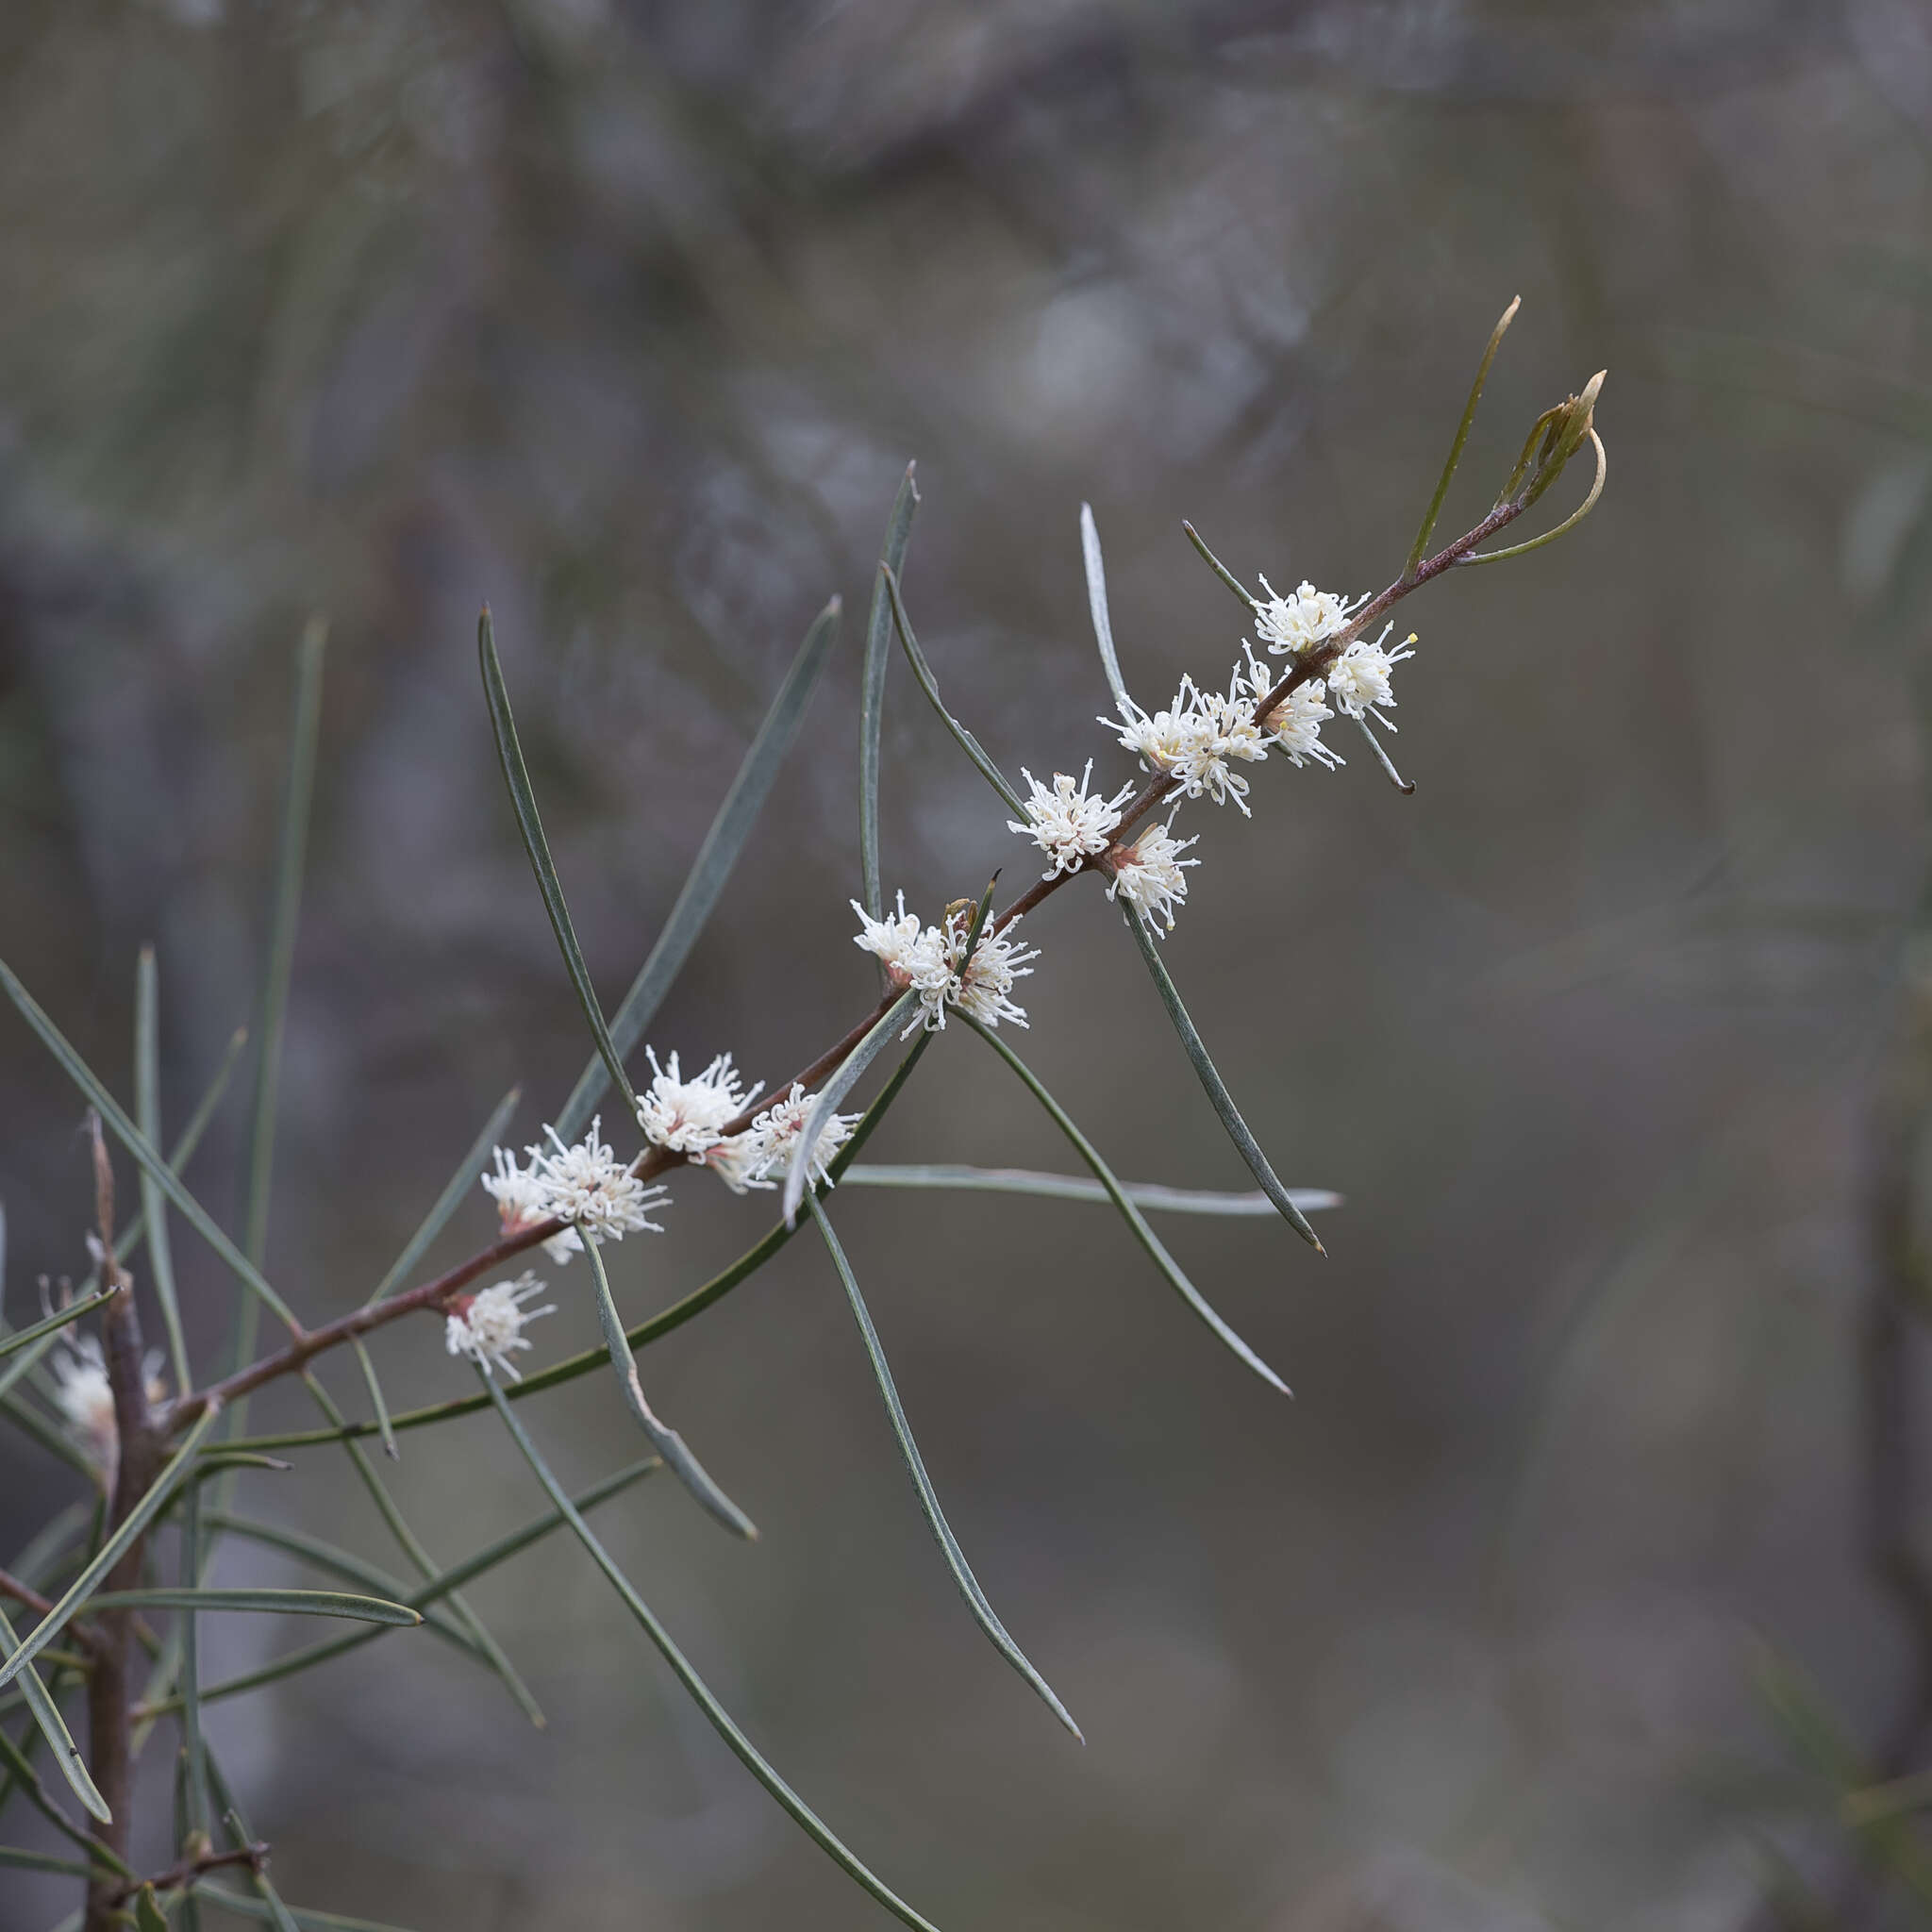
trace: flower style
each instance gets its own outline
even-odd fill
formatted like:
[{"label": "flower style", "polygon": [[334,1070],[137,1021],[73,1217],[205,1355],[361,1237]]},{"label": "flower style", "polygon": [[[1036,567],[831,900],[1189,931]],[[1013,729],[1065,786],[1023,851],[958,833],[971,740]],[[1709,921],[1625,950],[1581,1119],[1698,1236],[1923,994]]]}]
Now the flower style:
[{"label": "flower style", "polygon": [[1269,601],[1255,604],[1257,632],[1270,652],[1303,654],[1322,644],[1345,628],[1354,611],[1367,602],[1366,594],[1352,600],[1318,590],[1306,580],[1287,598],[1274,591],[1264,575],[1260,580]]},{"label": "flower style", "polygon": [[[1320,724],[1336,715],[1324,702],[1325,684],[1319,677],[1297,687],[1277,704],[1260,728],[1298,769],[1310,758],[1331,768],[1345,762],[1320,741]],[[1256,660],[1251,647],[1244,642],[1245,676],[1257,708],[1275,682],[1269,669]],[[1243,666],[1236,666],[1235,690],[1244,682]]]},{"label": "flower style", "polygon": [[1078,869],[1084,861],[1104,852],[1122,818],[1121,808],[1132,797],[1135,788],[1129,783],[1109,800],[1087,793],[1092,761],[1089,759],[1075,791],[1075,781],[1067,774],[1056,774],[1052,790],[1041,785],[1024,766],[1021,770],[1032,792],[1024,807],[1028,823],[1008,821],[1008,830],[1031,839],[1053,862],[1041,876],[1048,879]]},{"label": "flower style", "polygon": [[544,1129],[553,1145],[541,1164],[541,1202],[545,1213],[576,1226],[591,1241],[621,1241],[627,1232],[662,1231],[661,1225],[648,1219],[648,1212],[670,1200],[668,1188],[644,1185],[600,1138],[601,1120],[598,1116],[582,1141],[567,1146],[549,1125]]},{"label": "flower style", "polygon": [[531,1310],[523,1305],[544,1291],[542,1280],[527,1271],[513,1280],[500,1281],[473,1295],[458,1296],[449,1308],[446,1321],[446,1348],[450,1355],[464,1356],[476,1362],[485,1374],[493,1374],[499,1367],[512,1381],[522,1377],[510,1358],[511,1352],[529,1349],[532,1345],[521,1331],[527,1323],[555,1311],[554,1304]]},{"label": "flower style", "polygon": [[[735,1193],[753,1189],[773,1190],[789,1164],[817,1096],[806,1093],[801,1084],[793,1082],[789,1094],[759,1113],[748,1128],[722,1142],[705,1157],[703,1164],[711,1167]],[[828,1163],[845,1144],[862,1116],[834,1112],[821,1128],[808,1162],[808,1178],[815,1184],[829,1184]]]},{"label": "flower style", "polygon": [[[492,1150],[495,1173],[482,1175],[482,1188],[497,1202],[502,1234],[508,1238],[551,1217],[552,1210],[544,1206],[543,1176],[546,1157],[541,1147],[528,1147],[529,1167],[520,1167],[513,1154],[500,1146]],[[572,1254],[581,1251],[581,1241],[574,1228],[567,1228],[542,1242],[545,1254],[556,1267],[567,1264]]]},{"label": "flower style", "polygon": [[[64,1338],[53,1353],[49,1364],[55,1384],[55,1400],[69,1433],[89,1454],[105,1477],[111,1481],[118,1463],[118,1427],[114,1399],[100,1341],[93,1334]],[[165,1357],[159,1350],[151,1350],[143,1359],[142,1372],[148,1402],[152,1405],[166,1399],[166,1387],[158,1374]]]},{"label": "flower style", "polygon": [[721,1141],[724,1124],[744,1109],[762,1089],[762,1081],[741,1092],[741,1076],[733,1067],[731,1054],[718,1055],[702,1073],[686,1082],[681,1076],[677,1054],[669,1055],[668,1070],[658,1064],[654,1049],[646,1048],[654,1076],[639,1104],[639,1120],[647,1140],[671,1151],[699,1158]]},{"label": "flower style", "polygon": [[1391,732],[1396,728],[1382,711],[1394,708],[1390,675],[1394,665],[1415,656],[1408,646],[1417,641],[1413,632],[1394,652],[1382,648],[1393,626],[1391,623],[1373,644],[1359,639],[1349,645],[1332,664],[1327,672],[1327,691],[1340,712],[1357,719],[1372,716]]},{"label": "flower style", "polygon": [[1179,858],[1180,854],[1198,841],[1197,838],[1176,841],[1172,836],[1172,815],[1165,824],[1156,822],[1145,827],[1130,846],[1114,846],[1109,853],[1110,878],[1106,892],[1110,901],[1117,897],[1141,915],[1163,922],[1166,931],[1173,931],[1174,910],[1186,898],[1188,887],[1181,868],[1197,865],[1198,859]]}]

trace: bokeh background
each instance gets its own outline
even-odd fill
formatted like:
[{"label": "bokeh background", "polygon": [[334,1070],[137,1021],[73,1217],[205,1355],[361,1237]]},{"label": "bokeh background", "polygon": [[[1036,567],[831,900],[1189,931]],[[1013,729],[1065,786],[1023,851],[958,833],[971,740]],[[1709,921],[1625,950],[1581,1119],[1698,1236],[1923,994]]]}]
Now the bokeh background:
[{"label": "bokeh background", "polygon": [[[949,1929],[1743,1927],[1778,1885],[1845,1895],[1839,1792],[1790,1721],[1797,1681],[1864,1763],[1917,1707],[1921,1657],[1870,1517],[1875,1466],[1909,1495],[1913,1440],[1872,1412],[1867,1149],[1925,845],[1918,711],[1932,549],[1932,23],[1915,0],[1170,5],[366,0],[352,5],[14,0],[0,43],[0,936],[8,960],[125,1093],[137,949],[158,945],[167,1111],[179,1124],[255,998],[299,630],[330,619],[321,769],[289,1035],[269,1272],[307,1318],[361,1300],[512,1080],[533,1139],[586,1049],[503,794],[474,664],[475,612],[489,598],[560,869],[606,999],[628,983],[805,625],[834,590],[855,619],[726,900],[651,1039],[778,1077],[841,1031],[873,996],[853,930],[858,640],[883,522],[908,458],[923,486],[907,595],[951,699],[1005,765],[1124,779],[1087,622],[1075,516],[1095,506],[1128,682],[1151,697],[1235,656],[1240,614],[1179,535],[1185,514],[1239,571],[1361,591],[1395,575],[1496,312],[1523,295],[1442,533],[1475,520],[1534,415],[1607,364],[1607,495],[1574,537],[1517,564],[1451,576],[1404,607],[1423,643],[1398,681],[1403,799],[1343,734],[1343,772],[1259,772],[1254,819],[1194,808],[1202,862],[1168,958],[1284,1177],[1343,1191],[1323,1262],[1271,1222],[1168,1224],[1182,1260],[1298,1392],[1285,1404],[1211,1344],[1103,1208],[847,1191],[837,1208],[942,1497],[994,1603],[1088,1729],[1073,1745],[974,1633],[921,1524],[834,1276],[810,1241],[644,1359],[652,1396],[765,1530],[740,1547],[660,1481],[603,1513],[611,1546],[755,1737],[861,1856]],[[705,1729],[575,1546],[554,1540],[475,1591],[551,1716],[533,1733],[492,1679],[405,1635],[210,1719],[291,1900],[420,1928],[883,1924]],[[1041,911],[1023,1050],[1130,1176],[1244,1185],[1113,914],[1074,890]],[[30,1318],[38,1275],[81,1274],[89,1200],[79,1101],[21,1024],[0,1013],[0,1156],[10,1319]],[[1023,855],[895,662],[885,753],[886,881],[930,909]],[[870,1157],[1069,1165],[1045,1119],[974,1041],[947,1036]],[[487,1416],[406,1441],[394,1491],[445,1561],[537,1511],[529,1477]],[[770,1209],[691,1178],[659,1239],[614,1251],[616,1291],[633,1317],[671,1302],[761,1232]],[[244,1503],[401,1567],[340,1454],[247,1487]],[[580,1482],[639,1453],[614,1391],[595,1377],[524,1411]],[[78,1481],[13,1435],[0,1442],[0,1561]],[[431,1323],[389,1331],[380,1357],[398,1405],[466,1388]],[[212,1359],[227,1322],[220,1265],[176,1232],[193,1342]],[[236,1201],[244,1079],[189,1175],[220,1214]],[[291,1640],[228,1618],[209,1624],[216,1676]],[[60,1885],[6,1873],[8,1926],[60,1918]],[[579,1267],[539,1357],[594,1339]],[[463,1255],[494,1224],[479,1194],[437,1252]],[[161,1775],[144,1787],[146,1863],[165,1864]],[[1849,1918],[1910,1915],[1909,1888],[1875,1886]],[[231,1544],[224,1575],[307,1581]],[[308,1424],[284,1389],[253,1420]],[[1924,1364],[1896,1357],[1907,1424]]]}]

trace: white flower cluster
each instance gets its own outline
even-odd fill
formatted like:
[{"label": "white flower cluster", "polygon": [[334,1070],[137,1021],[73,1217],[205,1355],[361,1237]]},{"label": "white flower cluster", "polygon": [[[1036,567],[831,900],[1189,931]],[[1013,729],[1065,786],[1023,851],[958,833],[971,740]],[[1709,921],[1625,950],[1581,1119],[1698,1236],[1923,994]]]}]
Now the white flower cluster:
[{"label": "white flower cluster", "polygon": [[756,1098],[763,1083],[741,1091],[741,1078],[728,1053],[717,1056],[702,1073],[686,1081],[682,1076],[677,1053],[670,1054],[668,1067],[659,1065],[654,1049],[646,1048],[654,1077],[639,1102],[639,1120],[647,1140],[667,1149],[699,1160],[724,1139],[723,1128]]},{"label": "white flower cluster", "polygon": [[903,892],[898,893],[896,917],[874,922],[857,901],[850,902],[862,925],[854,943],[880,958],[896,991],[916,990],[922,1008],[901,1038],[924,1024],[929,1029],[943,1029],[948,1006],[991,1028],[1007,1019],[1023,1027],[1028,1024],[1024,1010],[1010,997],[1015,981],[1032,972],[1029,962],[1040,955],[1010,937],[1013,921],[1004,932],[993,932],[990,920],[967,961],[963,955],[976,908],[962,901],[948,909],[942,926],[923,926],[917,916],[905,912]]},{"label": "white flower cluster", "polygon": [[626,1233],[663,1230],[647,1216],[670,1198],[667,1188],[644,1185],[601,1139],[601,1115],[581,1142],[566,1145],[549,1125],[544,1130],[550,1144],[526,1146],[527,1166],[520,1166],[513,1155],[500,1147],[493,1150],[494,1173],[482,1175],[482,1187],[496,1201],[503,1233],[508,1237],[555,1218],[570,1224],[542,1243],[553,1263],[561,1266],[582,1246],[576,1228],[582,1225],[593,1241],[621,1241]]},{"label": "white flower cluster", "polygon": [[1027,823],[1007,821],[1009,831],[1031,838],[1052,862],[1041,877],[1052,878],[1075,869],[1106,850],[1122,819],[1121,808],[1132,797],[1135,788],[1130,782],[1109,800],[1087,793],[1093,762],[1090,758],[1076,789],[1074,780],[1068,774],[1057,774],[1051,791],[1021,768],[1032,794],[1026,803]]},{"label": "white flower cluster", "polygon": [[1167,931],[1173,931],[1175,908],[1185,901],[1188,886],[1181,868],[1198,865],[1198,860],[1178,856],[1198,841],[1196,837],[1177,841],[1172,837],[1172,815],[1167,824],[1150,823],[1130,846],[1115,848],[1111,861],[1112,872],[1107,891],[1109,901],[1118,898],[1151,920],[1160,920]]},{"label": "white flower cluster", "polygon": [[528,1350],[532,1344],[521,1332],[527,1323],[555,1311],[554,1304],[531,1310],[524,1305],[543,1291],[545,1286],[533,1273],[526,1272],[513,1280],[500,1281],[473,1295],[458,1296],[450,1307],[446,1318],[447,1353],[475,1360],[487,1375],[500,1368],[512,1381],[522,1378],[509,1356],[516,1351]]},{"label": "white flower cluster", "polygon": [[[774,1189],[788,1167],[817,1096],[808,1093],[795,1081],[789,1093],[758,1114],[748,1128],[717,1143],[702,1158],[734,1192]],[[808,1178],[815,1184],[829,1182],[827,1165],[848,1141],[861,1116],[834,1112],[821,1128],[807,1164]]]},{"label": "white flower cluster", "polygon": [[[118,1429],[114,1401],[101,1343],[94,1335],[68,1335],[53,1351],[49,1363],[54,1384],[54,1399],[71,1437],[87,1452],[98,1469],[110,1482],[118,1463]],[[142,1369],[150,1405],[165,1400],[167,1390],[158,1374],[165,1357],[159,1349],[147,1352]]]},{"label": "white flower cluster", "polygon": [[1287,598],[1275,592],[1264,575],[1259,579],[1269,601],[1255,604],[1257,631],[1269,652],[1301,654],[1315,648],[1342,631],[1357,609],[1368,601],[1366,594],[1352,600],[1318,589],[1306,580]]}]

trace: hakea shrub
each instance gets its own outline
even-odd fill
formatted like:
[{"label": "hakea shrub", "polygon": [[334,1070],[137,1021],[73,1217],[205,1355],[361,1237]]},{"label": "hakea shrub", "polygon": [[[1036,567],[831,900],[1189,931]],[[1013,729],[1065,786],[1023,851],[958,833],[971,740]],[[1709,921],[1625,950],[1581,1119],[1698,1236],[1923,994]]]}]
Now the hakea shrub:
[{"label": "hakea shrub", "polygon": [[[860,884],[854,943],[875,962],[878,997],[849,1033],[762,1099],[724,1051],[691,1074],[643,1037],[724,885],[818,681],[839,628],[836,598],[812,625],[638,979],[608,1020],[583,963],[520,748],[487,610],[479,627],[480,670],[511,806],[596,1051],[569,1098],[521,1157],[499,1142],[516,1096],[498,1108],[403,1254],[361,1306],[314,1327],[302,1322],[262,1274],[277,1065],[314,757],[323,638],[305,639],[258,1035],[248,1184],[239,1241],[209,1217],[180,1178],[239,1053],[240,1036],[187,1130],[164,1155],[156,1074],[157,991],[151,951],[137,975],[135,1106],[124,1108],[4,963],[0,984],[91,1103],[96,1206],[90,1274],[0,1339],[0,1412],[85,1475],[96,1500],[61,1506],[0,1576],[0,1807],[32,1808],[64,1849],[0,1848],[0,1860],[74,1875],[85,1931],[196,1924],[203,1901],[282,1926],[341,1923],[285,1907],[202,1728],[201,1710],[402,1627],[426,1624],[497,1678],[527,1717],[537,1708],[516,1668],[463,1598],[462,1585],[559,1528],[575,1536],[708,1719],[776,1801],[862,1887],[908,1926],[927,1925],[797,1797],[720,1705],[588,1524],[590,1512],[653,1471],[668,1468],[724,1526],[747,1537],[754,1526],[644,1397],[637,1356],[746,1279],[809,1219],[841,1279],[926,1521],[970,1613],[1013,1668],[1077,1737],[1075,1722],[1000,1623],[949,1526],[916,1446],[877,1334],[824,1204],[838,1184],[972,1187],[1109,1201],[1188,1309],[1256,1374],[1285,1387],[1202,1296],[1148,1224],[1146,1210],[1278,1214],[1319,1249],[1306,1214],[1336,1197],[1284,1188],[1239,1112],[1167,971],[1158,941],[1184,908],[1201,834],[1174,835],[1188,806],[1255,808],[1255,768],[1279,758],[1297,769],[1343,763],[1324,729],[1353,723],[1390,778],[1407,791],[1371,724],[1393,732],[1393,677],[1416,639],[1391,645],[1388,608],[1442,572],[1524,553],[1571,529],[1598,499],[1606,460],[1592,417],[1602,376],[1540,417],[1489,513],[1440,552],[1427,547],[1513,303],[1493,332],[1434,495],[1403,569],[1378,594],[1249,588],[1182,527],[1244,613],[1240,654],[1224,683],[1206,666],[1183,669],[1173,698],[1151,709],[1128,693],[1114,645],[1098,532],[1085,506],[1079,524],[1091,617],[1113,708],[1099,723],[1140,772],[1109,791],[1084,752],[1022,795],[946,704],[907,614],[899,581],[918,498],[909,468],[891,518],[866,637],[860,723]],[[1211,1195],[1124,1182],[1014,1050],[1008,1035],[1027,1024],[1019,982],[1051,966],[1019,936],[1020,922],[1049,894],[1091,874],[1132,936],[1209,1100],[1259,1186],[1253,1195]],[[992,886],[922,912],[883,899],[878,853],[878,748],[887,664],[894,638],[933,711],[996,793],[1039,877],[997,913]],[[985,1041],[1058,1124],[1091,1177],[991,1169],[865,1166],[856,1158],[931,1044],[953,1023]],[[208,1581],[220,1537],[278,1538],[225,1505],[240,1474],[274,1457],[330,1445],[346,1454],[415,1574],[404,1581],[287,1535],[331,1588],[228,1591]],[[438,1561],[399,1515],[364,1444],[492,1407],[529,1466],[542,1507],[524,1528],[454,1564]],[[781,1217],[746,1256],[662,1312],[626,1327],[604,1264],[605,1246],[658,1232],[675,1204],[668,1179],[696,1170],[735,1192],[778,1192]],[[606,1366],[652,1453],[575,1498],[564,1491],[519,1413],[525,1400]],[[351,1629],[225,1683],[202,1674],[195,1624],[210,1608],[347,1619]],[[177,1220],[212,1246],[238,1282],[231,1358],[213,1374],[188,1357],[169,1242]],[[403,1415],[389,1412],[370,1341],[400,1341],[413,1314],[440,1318],[447,1355],[475,1373],[475,1391]],[[136,1746],[158,1735],[176,1747],[175,1857],[158,1872],[129,1863]],[[1588,441],[1597,472],[1583,507],[1543,536],[1502,548],[1482,547],[1537,502]],[[458,1266],[410,1285],[429,1245],[477,1186],[495,1207],[497,1238]],[[571,1291],[597,1307],[605,1347],[546,1364],[529,1330]],[[250,1437],[243,1421],[252,1391],[283,1376],[300,1379],[322,1417],[313,1430]],[[339,1349],[358,1357],[370,1415],[349,1420],[313,1371]],[[141,1211],[117,1229],[108,1134],[132,1157]],[[912,1041],[862,1110],[840,1110],[878,1054]],[[142,1299],[165,1329],[165,1350],[143,1347]],[[150,1294],[137,1298],[129,1262],[142,1250]],[[286,1332],[275,1348],[257,1345],[263,1313]],[[651,1077],[634,1088],[627,1065],[641,1046]]]}]

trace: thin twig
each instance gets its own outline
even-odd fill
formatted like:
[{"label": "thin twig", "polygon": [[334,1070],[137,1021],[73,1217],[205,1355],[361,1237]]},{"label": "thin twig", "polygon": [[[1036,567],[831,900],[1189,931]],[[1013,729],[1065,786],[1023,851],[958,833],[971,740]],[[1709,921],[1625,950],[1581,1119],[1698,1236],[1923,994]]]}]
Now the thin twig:
[{"label": "thin twig", "polygon": [[118,1905],[145,1887],[150,1887],[158,1893],[183,1889],[203,1874],[219,1869],[244,1866],[258,1873],[267,1862],[271,1848],[266,1841],[256,1841],[240,1848],[223,1852],[210,1852],[180,1862],[158,1875],[123,1884],[112,1896]]}]

